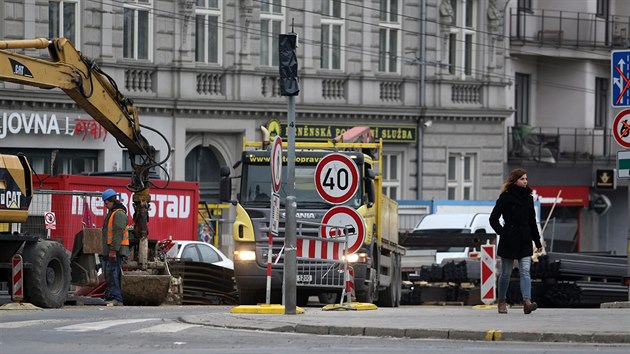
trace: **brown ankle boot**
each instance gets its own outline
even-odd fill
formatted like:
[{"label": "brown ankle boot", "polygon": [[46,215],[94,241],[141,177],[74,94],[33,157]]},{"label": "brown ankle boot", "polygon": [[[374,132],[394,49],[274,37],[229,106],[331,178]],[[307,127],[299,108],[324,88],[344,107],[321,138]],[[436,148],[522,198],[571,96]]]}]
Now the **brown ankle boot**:
[{"label": "brown ankle boot", "polygon": [[537,309],[537,304],[528,299],[527,299],[524,301],[523,308],[525,314],[529,314]]},{"label": "brown ankle boot", "polygon": [[506,299],[499,299],[498,306],[498,313],[502,314],[506,314],[508,313]]}]

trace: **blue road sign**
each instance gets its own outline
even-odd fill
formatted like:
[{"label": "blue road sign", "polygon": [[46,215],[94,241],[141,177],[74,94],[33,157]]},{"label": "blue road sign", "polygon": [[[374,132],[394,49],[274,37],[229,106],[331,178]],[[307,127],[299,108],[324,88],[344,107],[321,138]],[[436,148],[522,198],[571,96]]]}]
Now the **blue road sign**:
[{"label": "blue road sign", "polygon": [[630,107],[630,50],[616,50],[611,52],[611,65],[612,107]]}]

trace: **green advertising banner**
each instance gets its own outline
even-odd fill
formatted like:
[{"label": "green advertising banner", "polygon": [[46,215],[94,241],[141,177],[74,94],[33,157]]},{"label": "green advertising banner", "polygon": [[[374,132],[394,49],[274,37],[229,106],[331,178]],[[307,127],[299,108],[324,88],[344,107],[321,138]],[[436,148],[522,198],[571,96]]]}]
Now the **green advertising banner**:
[{"label": "green advertising banner", "polygon": [[[356,126],[357,125],[333,124],[296,124],[296,141],[325,141],[333,138]],[[370,130],[376,142],[381,138],[383,142],[394,143],[415,143],[417,140],[417,127],[412,125],[399,126],[391,125],[372,125]],[[268,122],[267,127],[272,138],[276,135],[280,134],[283,139],[287,139],[287,124],[279,122],[278,120],[273,119]]]}]

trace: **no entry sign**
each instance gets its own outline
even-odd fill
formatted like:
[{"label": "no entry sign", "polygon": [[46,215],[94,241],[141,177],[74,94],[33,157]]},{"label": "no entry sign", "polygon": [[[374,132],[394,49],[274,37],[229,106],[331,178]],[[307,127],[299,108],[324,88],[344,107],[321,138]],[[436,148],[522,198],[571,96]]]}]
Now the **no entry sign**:
[{"label": "no entry sign", "polygon": [[357,252],[365,239],[365,223],[362,217],[355,209],[345,206],[335,206],[326,213],[322,219],[322,224],[328,225],[330,226],[321,226],[320,231],[320,237],[326,238],[337,237],[345,237],[347,232],[348,236],[348,253],[351,254]]},{"label": "no entry sign", "polygon": [[358,168],[351,158],[343,154],[337,153],[332,153],[327,155],[317,164],[314,179],[315,184],[318,194],[326,201],[332,204],[342,204],[348,201],[356,194],[359,184],[359,173]]}]

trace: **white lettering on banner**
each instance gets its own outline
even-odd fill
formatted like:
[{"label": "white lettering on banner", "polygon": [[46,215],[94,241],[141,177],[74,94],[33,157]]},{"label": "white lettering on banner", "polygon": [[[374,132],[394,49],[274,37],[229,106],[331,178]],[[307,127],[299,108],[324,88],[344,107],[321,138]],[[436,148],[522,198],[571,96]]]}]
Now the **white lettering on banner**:
[{"label": "white lettering on banner", "polygon": [[22,133],[27,134],[60,135],[79,136],[84,140],[89,134],[95,139],[102,139],[104,142],[107,136],[107,131],[97,122],[91,118],[87,119],[83,119],[79,116],[72,119],[67,116],[63,118],[58,118],[54,113],[49,116],[46,112],[42,115],[36,112],[27,113],[19,112],[3,112],[0,128],[0,139],[4,139],[11,134],[18,134]]},{"label": "white lettering on banner", "polygon": [[[154,217],[174,219],[187,219],[190,215],[192,209],[190,196],[181,195],[151,194],[151,201],[149,209],[149,217]],[[100,197],[87,197],[89,207],[94,215],[102,217],[105,213],[105,208],[103,202]],[[78,196],[74,195],[72,199],[72,215],[83,215],[83,196]],[[128,215],[133,215],[134,210],[130,195],[122,192],[119,196],[121,201],[129,211]]]}]

